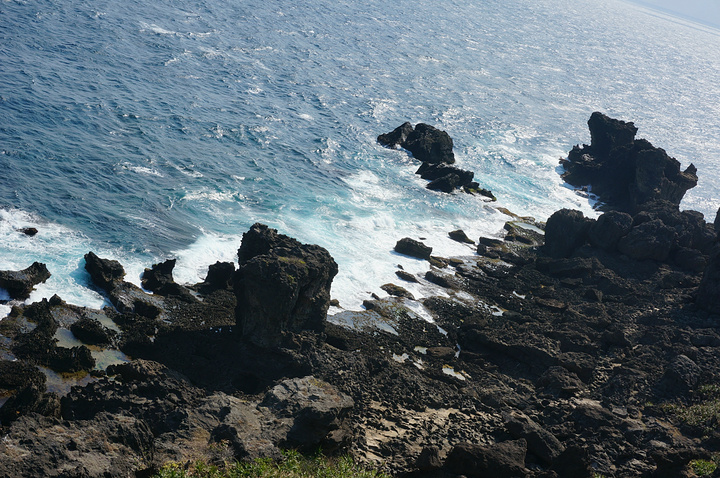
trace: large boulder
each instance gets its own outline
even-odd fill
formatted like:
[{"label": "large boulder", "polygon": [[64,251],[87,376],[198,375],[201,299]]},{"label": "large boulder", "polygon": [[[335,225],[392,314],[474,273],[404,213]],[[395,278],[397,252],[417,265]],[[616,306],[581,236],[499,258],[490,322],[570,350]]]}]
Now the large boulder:
[{"label": "large boulder", "polygon": [[679,205],[686,191],[697,184],[697,169],[691,164],[685,171],[681,171],[679,162],[668,155],[663,149],[655,147],[648,141],[634,138],[638,129],[631,123],[610,118],[598,112],[594,112],[588,122],[591,136],[591,145],[576,146],[570,151],[567,161],[564,161],[565,171],[563,178],[570,184],[576,186],[591,185],[593,193],[598,194],[602,200],[614,208],[633,214],[648,202],[663,200]]},{"label": "large boulder", "polygon": [[504,416],[505,424],[510,434],[517,439],[526,439],[528,450],[548,464],[552,464],[565,449],[559,440],[551,433],[542,427],[536,422],[525,415],[520,413],[506,413]]},{"label": "large boulder", "polygon": [[414,157],[420,161],[432,163],[444,163],[451,164],[455,162],[453,150],[453,141],[447,132],[438,129],[433,126],[422,123],[418,123],[412,132],[408,135],[406,140],[401,144],[404,148],[411,152]]},{"label": "large boulder", "polygon": [[507,441],[487,446],[483,446],[469,443],[459,443],[452,448],[446,460],[444,465],[447,470],[457,475],[465,475],[469,477],[484,477],[505,478],[526,476],[528,473],[525,467],[525,458],[527,451],[527,443],[525,439]]},{"label": "large boulder", "polygon": [[377,142],[386,147],[393,148],[403,145],[414,129],[411,123],[406,122],[389,133],[378,135]]},{"label": "large boulder", "polygon": [[616,211],[611,211],[602,214],[590,228],[588,234],[588,238],[593,245],[607,250],[614,250],[619,240],[629,232],[633,224],[633,219],[629,214]]},{"label": "large boulder", "polygon": [[630,232],[619,240],[618,245],[618,250],[629,257],[638,260],[652,259],[658,261],[665,261],[673,247],[677,236],[674,229],[666,225],[659,219],[654,219],[632,228]]},{"label": "large boulder", "polygon": [[418,160],[432,164],[437,164],[442,163],[451,164],[455,162],[453,147],[453,141],[447,132],[438,129],[433,126],[422,123],[417,124],[414,128],[408,121],[391,132],[379,135],[377,141],[382,145],[391,148],[399,146],[409,151]]},{"label": "large boulder", "polygon": [[581,246],[586,242],[589,230],[594,220],[584,217],[582,212],[576,210],[564,209],[557,211],[547,220],[545,228],[545,240],[544,251],[548,256],[557,258],[570,257],[575,249]]},{"label": "large boulder", "polygon": [[6,290],[12,299],[23,300],[28,298],[35,285],[45,282],[51,275],[44,264],[35,261],[30,267],[20,271],[0,271],[0,287]]},{"label": "large boulder", "polygon": [[403,238],[396,243],[394,249],[397,253],[421,259],[429,260],[432,252],[432,247],[428,246],[421,242],[410,238]]},{"label": "large boulder", "polygon": [[337,445],[345,438],[342,428],[344,418],[354,406],[353,398],[340,392],[333,386],[312,376],[300,378],[288,379],[273,387],[265,396],[259,406],[265,408],[277,418],[275,423],[285,423],[286,430],[282,445],[313,452],[318,446]]},{"label": "large boulder", "polygon": [[331,282],[338,271],[337,265],[326,249],[316,245],[305,245],[262,224],[256,223],[244,236],[238,255],[240,264],[235,276],[235,291],[237,300],[236,323],[241,334],[257,345],[266,346],[278,345],[284,331],[297,332],[304,330],[322,331],[330,301]]},{"label": "large boulder", "polygon": [[229,262],[217,262],[214,264],[209,266],[208,272],[204,281],[199,286],[202,292],[206,293],[211,292],[216,290],[232,288],[232,283],[235,273],[235,267],[233,263]]},{"label": "large boulder", "polygon": [[145,269],[141,279],[144,288],[162,296],[172,296],[188,302],[193,302],[196,300],[190,291],[185,287],[175,282],[172,275],[172,271],[176,264],[176,259],[170,259],[161,263],[155,264],[149,269]]},{"label": "large boulder", "polygon": [[94,284],[109,293],[118,283],[123,281],[125,274],[123,266],[117,260],[104,259],[99,257],[91,251],[84,256],[85,262],[85,270],[89,273]]}]

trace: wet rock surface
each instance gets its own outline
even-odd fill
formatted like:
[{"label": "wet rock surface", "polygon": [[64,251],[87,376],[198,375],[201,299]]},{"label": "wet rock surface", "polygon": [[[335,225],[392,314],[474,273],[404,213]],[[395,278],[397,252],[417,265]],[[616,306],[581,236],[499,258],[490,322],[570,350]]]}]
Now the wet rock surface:
[{"label": "wet rock surface", "polygon": [[[0,325],[7,360],[0,360],[0,389],[9,398],[1,409],[0,476],[148,476],[167,460],[185,463],[201,458],[212,463],[259,457],[278,457],[282,447],[345,453],[402,477],[617,477],[692,476],[690,461],[711,459],[718,451],[717,414],[700,415],[720,399],[720,316],[716,298],[718,287],[717,231],[702,216],[663,199],[606,212],[595,220],[565,209],[543,224],[510,214],[501,238],[479,238],[476,255],[443,260],[421,252],[433,264],[426,275],[397,271],[408,287],[423,287],[422,298],[392,283],[382,286],[391,296],[368,298],[363,311],[343,311],[324,320],[329,304],[329,284],[337,267],[324,249],[302,244],[261,224],[250,228],[238,252],[239,264],[215,264],[204,283],[186,287],[192,302],[174,293],[149,294],[126,283],[121,264],[87,255],[88,272],[115,307],[98,311],[72,306],[57,298],[16,308]],[[632,125],[605,121],[593,134],[593,147],[605,155],[637,143]],[[59,358],[78,345],[67,338],[69,332],[96,356],[119,349],[129,355],[110,366],[88,365],[72,374]],[[173,280],[167,264],[150,269],[148,287],[163,291]],[[67,391],[55,390],[53,370],[68,379],[84,374],[88,381]]]},{"label": "wet rock surface", "polygon": [[592,184],[592,191],[610,206],[634,214],[643,204],[663,200],[678,206],[686,191],[697,185],[697,169],[691,164],[682,172],[679,161],[667,155],[663,149],[655,147],[646,140],[634,138],[637,130],[633,123],[610,118],[599,112],[594,112],[588,121],[591,137],[591,145],[575,146],[563,164],[566,171],[562,177],[570,184],[578,187]]},{"label": "wet rock surface", "polygon": [[438,129],[428,124],[420,123],[413,127],[411,123],[407,122],[388,133],[379,135],[377,139],[378,143],[385,147],[393,149],[400,147],[411,153],[413,157],[422,162],[421,166],[417,169],[416,174],[429,181],[426,188],[431,190],[449,193],[459,189],[471,194],[478,194],[493,201],[497,200],[491,191],[480,187],[480,184],[474,181],[474,172],[461,169],[452,165],[456,162],[453,150],[453,141],[447,132]]},{"label": "wet rock surface", "polygon": [[12,299],[24,300],[28,298],[35,285],[45,282],[51,275],[44,263],[35,262],[24,270],[18,271],[0,271],[0,288],[5,289]]}]

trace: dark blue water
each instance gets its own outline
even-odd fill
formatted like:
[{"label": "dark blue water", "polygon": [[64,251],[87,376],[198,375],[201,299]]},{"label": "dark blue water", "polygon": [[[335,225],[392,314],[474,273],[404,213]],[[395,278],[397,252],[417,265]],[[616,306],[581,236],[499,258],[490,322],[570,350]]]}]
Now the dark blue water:
[{"label": "dark blue water", "polygon": [[[88,249],[122,261],[134,281],[143,268],[164,257],[178,257],[177,278],[198,281],[208,263],[233,259],[243,231],[259,220],[301,239],[326,246],[342,267],[332,293],[350,308],[393,278],[397,262],[412,270],[426,266],[390,254],[394,242],[403,236],[424,237],[441,255],[473,252],[446,239],[446,233],[461,226],[472,236],[498,233],[507,217],[476,197],[430,192],[413,173],[416,165],[405,153],[379,148],[374,138],[405,121],[432,123],[452,134],[459,166],[476,172],[476,178],[499,197],[498,206],[543,219],[559,207],[576,207],[592,215],[588,201],[561,184],[556,163],[576,143],[590,141],[585,122],[595,109],[637,123],[640,133],[686,165],[693,161],[699,169],[701,184],[689,194],[682,206],[699,210],[712,220],[719,204],[720,37],[717,31],[615,0],[601,4],[584,0],[498,1],[389,2],[191,1],[2,1],[0,11],[0,269],[25,267],[35,260],[46,262],[54,276],[32,299],[57,293],[72,302],[98,306],[102,299],[86,290],[81,258]],[[41,230],[33,239],[18,234],[15,230],[29,224]]]}]

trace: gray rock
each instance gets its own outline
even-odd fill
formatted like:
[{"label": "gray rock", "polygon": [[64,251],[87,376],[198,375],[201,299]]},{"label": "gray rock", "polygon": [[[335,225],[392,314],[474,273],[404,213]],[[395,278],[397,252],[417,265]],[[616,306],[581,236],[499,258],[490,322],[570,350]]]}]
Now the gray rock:
[{"label": "gray rock", "polygon": [[476,445],[469,443],[460,443],[454,446],[447,457],[444,465],[449,471],[458,475],[465,475],[473,477],[481,477],[508,478],[528,475],[525,466],[525,458],[527,451],[527,442],[523,439],[507,441],[487,446]]}]

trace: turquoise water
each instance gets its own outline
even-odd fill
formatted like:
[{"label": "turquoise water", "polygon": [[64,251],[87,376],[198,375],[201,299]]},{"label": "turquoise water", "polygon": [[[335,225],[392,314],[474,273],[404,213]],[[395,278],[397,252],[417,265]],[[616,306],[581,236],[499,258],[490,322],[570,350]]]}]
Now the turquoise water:
[{"label": "turquoise water", "polygon": [[[692,162],[699,168],[700,185],[688,193],[682,207],[700,210],[712,221],[719,204],[720,32],[616,0],[599,4],[585,0],[408,2],[276,2],[197,0],[157,1],[2,1],[0,8],[0,269],[21,269],[36,260],[46,263],[54,276],[33,294],[31,301],[57,293],[69,302],[99,307],[104,299],[88,289],[81,257],[89,250],[120,260],[135,283],[144,267],[167,257],[178,257],[177,279],[196,282],[215,260],[233,260],[243,232],[259,220],[301,240],[324,245],[341,265],[332,293],[347,308],[359,308],[363,298],[393,279],[397,263],[414,272],[427,266],[391,253],[392,247],[401,236],[421,237],[440,254],[471,254],[471,249],[448,240],[448,231],[462,227],[472,237],[499,234],[506,218],[495,206],[543,219],[562,206],[593,212],[587,200],[561,184],[556,163],[576,143],[589,142],[586,121],[594,110],[635,122],[640,134],[686,165]],[[453,136],[458,166],[475,171],[477,180],[500,199],[493,205],[463,194],[446,195],[424,189],[425,182],[413,174],[417,164],[403,152],[380,148],[374,138],[406,121],[431,123]],[[31,239],[15,229],[31,225],[41,232]]]}]

